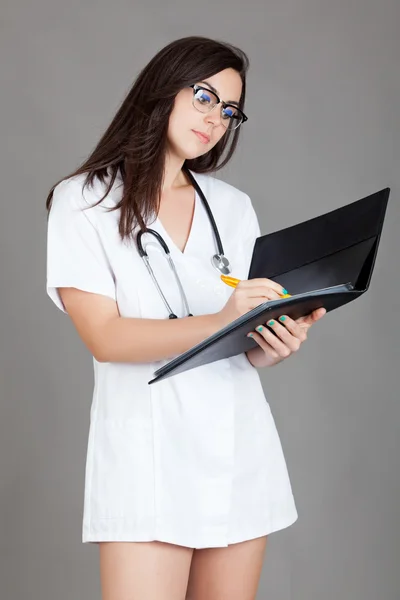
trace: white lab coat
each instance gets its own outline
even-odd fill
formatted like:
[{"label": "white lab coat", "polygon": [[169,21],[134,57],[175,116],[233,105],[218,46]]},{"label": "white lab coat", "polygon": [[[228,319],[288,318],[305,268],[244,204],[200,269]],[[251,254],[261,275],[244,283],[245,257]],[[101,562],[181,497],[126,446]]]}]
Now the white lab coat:
[{"label": "white lab coat", "polygon": [[[298,518],[283,452],[269,404],[265,398],[257,371],[243,354],[189,370],[149,386],[154,371],[168,361],[148,363],[99,363],[94,359],[94,386],[87,453],[82,541],[162,541],[195,548],[218,547],[268,534],[291,525]],[[107,213],[104,209],[115,204],[121,197],[121,179],[117,179],[110,194],[102,204],[82,212],[81,208],[98,200],[104,194],[104,186],[98,182],[82,194],[83,176],[76,176],[56,186],[48,225],[47,260],[47,292],[58,308],[65,312],[56,287],[68,286],[108,296],[116,300],[122,317],[167,318],[167,312],[133,243],[120,240],[118,230],[119,211]],[[216,251],[215,239],[201,199],[196,195],[195,213],[189,239],[183,253],[175,246],[158,219],[149,225],[163,236],[169,247],[194,315],[217,312],[224,306],[233,289],[223,284],[211,263],[211,257]],[[209,202],[220,233],[225,252],[232,265],[232,276],[246,279],[255,238],[259,235],[258,221],[249,196],[212,175],[193,173]],[[162,253],[152,246],[148,250],[156,276],[174,311],[180,316],[186,315],[175,282]]]}]

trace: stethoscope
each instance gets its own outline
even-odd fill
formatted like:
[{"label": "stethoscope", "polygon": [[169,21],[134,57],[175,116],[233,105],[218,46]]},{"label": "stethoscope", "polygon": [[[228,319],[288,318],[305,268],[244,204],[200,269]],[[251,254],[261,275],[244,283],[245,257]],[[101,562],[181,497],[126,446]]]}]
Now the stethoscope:
[{"label": "stethoscope", "polygon": [[[161,298],[169,313],[169,319],[173,319],[178,318],[169,304],[155,276],[149,260],[149,256],[143,247],[141,239],[143,234],[150,234],[157,239],[163,250],[175,279],[188,316],[193,316],[190,311],[186,295],[178,275],[167,244],[159,233],[152,229],[146,229],[137,233],[136,240],[139,255],[143,260]],[[211,257],[211,262],[215,269],[225,276],[231,272],[231,267],[229,261],[225,255],[218,229],[209,205],[204,194],[199,185],[187,167],[185,165],[183,168],[200,197],[206,210],[214,235],[218,252]]]}]

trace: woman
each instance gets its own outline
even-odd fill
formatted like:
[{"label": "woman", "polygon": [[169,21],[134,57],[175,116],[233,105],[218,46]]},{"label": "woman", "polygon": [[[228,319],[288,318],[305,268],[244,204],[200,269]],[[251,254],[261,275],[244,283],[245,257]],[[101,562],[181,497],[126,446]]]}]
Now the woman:
[{"label": "woman", "polygon": [[[299,349],[311,324],[324,314],[324,308],[296,322],[287,317],[251,333],[258,345],[246,353],[192,369],[148,386],[154,371],[174,356],[180,354],[267,299],[278,299],[284,292],[282,286],[267,279],[246,280],[255,240],[261,233],[249,196],[210,174],[228,163],[236,146],[241,125],[246,121],[244,106],[248,61],[245,53],[230,45],[200,37],[185,37],[166,46],[144,67],[95,150],[78,170],[54,185],[49,195],[47,293],[59,308],[69,315],[81,338],[93,356],[95,378],[87,458],[82,542],[98,542],[103,600],[153,599],[250,600],[256,595],[267,535],[295,522],[297,514],[280,440],[255,367],[273,366]],[[242,280],[234,291],[222,282],[210,259],[216,252],[216,236],[195,183],[199,185],[210,206],[234,276]],[[148,228],[159,234],[167,244],[187,298],[187,307],[163,252]],[[141,239],[168,305],[163,300],[138,251],[137,232],[146,230]],[[168,318],[172,310],[178,318]]]}]

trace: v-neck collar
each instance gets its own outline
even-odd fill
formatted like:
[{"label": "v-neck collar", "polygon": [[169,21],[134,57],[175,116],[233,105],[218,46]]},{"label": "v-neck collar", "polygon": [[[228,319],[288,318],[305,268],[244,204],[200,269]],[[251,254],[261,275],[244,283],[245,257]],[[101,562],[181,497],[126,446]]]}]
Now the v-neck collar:
[{"label": "v-neck collar", "polygon": [[[194,203],[194,208],[192,220],[190,229],[186,243],[183,251],[178,247],[167,232],[158,216],[156,218],[156,222],[158,226],[162,231],[162,235],[169,241],[167,242],[171,252],[174,251],[175,254],[181,257],[186,256],[189,252],[194,239],[196,234],[198,223],[200,217],[199,212],[201,201],[198,192],[194,187],[195,196]],[[200,186],[199,181],[192,171],[190,172]]]}]

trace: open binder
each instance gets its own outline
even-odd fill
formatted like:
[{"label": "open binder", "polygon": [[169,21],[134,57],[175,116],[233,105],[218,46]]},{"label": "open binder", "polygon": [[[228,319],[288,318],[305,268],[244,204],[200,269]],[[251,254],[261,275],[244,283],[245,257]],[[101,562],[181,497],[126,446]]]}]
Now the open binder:
[{"label": "open binder", "polygon": [[259,237],[255,243],[248,278],[265,277],[277,282],[287,289],[292,296],[288,298],[266,302],[248,312],[211,336],[170,361],[155,372],[150,384],[201,365],[240,354],[256,346],[256,342],[246,335],[258,325],[285,314],[295,320],[322,306],[329,312],[357,298],[366,292],[369,287],[377,253],[390,192],[390,188],[385,188],[373,194],[335,210],[279,231]]}]

